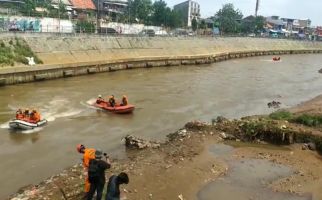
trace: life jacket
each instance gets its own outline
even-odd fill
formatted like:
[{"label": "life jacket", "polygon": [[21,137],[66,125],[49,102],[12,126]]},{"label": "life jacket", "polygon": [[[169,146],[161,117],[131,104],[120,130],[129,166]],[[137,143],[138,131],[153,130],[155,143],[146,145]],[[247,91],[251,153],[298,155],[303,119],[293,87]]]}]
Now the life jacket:
[{"label": "life jacket", "polygon": [[40,113],[36,112],[35,111],[34,116],[35,121],[39,122],[41,120],[41,116]]},{"label": "life jacket", "polygon": [[29,122],[30,121],[32,123],[37,123],[39,120],[40,122],[39,115],[37,112],[32,112],[30,116]]},{"label": "life jacket", "polygon": [[87,168],[89,167],[89,163],[91,159],[95,159],[95,151],[96,151],[95,149],[87,148],[84,150],[83,161],[83,165],[86,169]]},{"label": "life jacket", "polygon": [[24,118],[24,115],[21,113],[17,113],[16,115],[16,119],[19,119],[20,120]]}]

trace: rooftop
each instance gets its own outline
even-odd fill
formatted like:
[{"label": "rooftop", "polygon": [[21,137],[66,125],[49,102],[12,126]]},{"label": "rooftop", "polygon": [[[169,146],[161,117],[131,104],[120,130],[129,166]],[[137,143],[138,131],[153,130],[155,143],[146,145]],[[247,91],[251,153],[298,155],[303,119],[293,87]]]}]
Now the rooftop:
[{"label": "rooftop", "polygon": [[96,8],[92,0],[70,0],[71,3],[73,7],[75,7],[77,9],[91,10],[95,10]]}]

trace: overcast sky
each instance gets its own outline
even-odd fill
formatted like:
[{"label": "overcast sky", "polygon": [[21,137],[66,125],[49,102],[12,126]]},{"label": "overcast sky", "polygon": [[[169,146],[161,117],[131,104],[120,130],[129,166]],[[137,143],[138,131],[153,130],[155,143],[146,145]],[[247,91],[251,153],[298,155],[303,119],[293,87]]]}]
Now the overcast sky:
[{"label": "overcast sky", "polygon": [[[259,14],[264,16],[268,16],[275,15],[288,18],[304,19],[308,18],[312,20],[312,25],[322,25],[322,0],[260,0]],[[255,10],[256,0],[194,0],[199,3],[201,7],[201,13],[202,17],[206,17],[213,16],[215,12],[219,10],[223,4],[228,3],[233,3],[236,8],[240,9],[245,16],[254,15]],[[175,4],[185,1],[183,0],[165,0],[171,8]]]}]

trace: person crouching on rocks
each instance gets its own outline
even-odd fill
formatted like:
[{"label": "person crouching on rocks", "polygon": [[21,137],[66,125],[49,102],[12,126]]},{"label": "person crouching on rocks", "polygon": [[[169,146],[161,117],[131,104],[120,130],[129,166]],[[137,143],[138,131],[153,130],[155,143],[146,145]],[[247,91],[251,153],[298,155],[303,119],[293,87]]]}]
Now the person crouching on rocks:
[{"label": "person crouching on rocks", "polygon": [[110,168],[111,167],[109,158],[104,154],[106,161],[101,160],[101,159],[103,155],[102,151],[98,150],[96,150],[95,155],[95,159],[90,160],[89,164],[88,173],[88,179],[90,183],[90,188],[89,192],[87,196],[87,200],[92,200],[95,190],[97,194],[96,199],[97,200],[101,200],[102,198],[103,191],[106,180],[105,179],[105,170]]},{"label": "person crouching on rocks", "polygon": [[114,175],[109,178],[109,183],[108,181],[106,196],[105,200],[120,200],[120,188],[119,188],[121,184],[127,184],[129,183],[129,179],[127,174],[123,172],[118,175],[119,176]]}]

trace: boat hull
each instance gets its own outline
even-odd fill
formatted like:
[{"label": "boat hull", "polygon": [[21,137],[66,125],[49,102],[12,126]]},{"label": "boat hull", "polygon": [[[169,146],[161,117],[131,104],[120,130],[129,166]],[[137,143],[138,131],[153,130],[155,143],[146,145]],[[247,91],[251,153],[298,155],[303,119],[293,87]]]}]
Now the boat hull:
[{"label": "boat hull", "polygon": [[25,121],[16,119],[9,122],[9,127],[12,129],[28,130],[33,129],[39,127],[41,127],[47,124],[47,120],[44,119],[40,121],[37,123],[32,123]]},{"label": "boat hull", "polygon": [[114,107],[108,106],[108,104],[107,103],[103,103],[97,104],[95,102],[94,106],[100,108],[104,110],[118,114],[125,114],[132,113],[134,111],[135,107],[134,105],[130,105],[130,104],[126,106],[118,106]]}]

